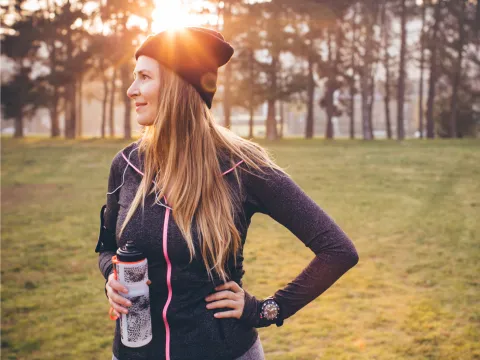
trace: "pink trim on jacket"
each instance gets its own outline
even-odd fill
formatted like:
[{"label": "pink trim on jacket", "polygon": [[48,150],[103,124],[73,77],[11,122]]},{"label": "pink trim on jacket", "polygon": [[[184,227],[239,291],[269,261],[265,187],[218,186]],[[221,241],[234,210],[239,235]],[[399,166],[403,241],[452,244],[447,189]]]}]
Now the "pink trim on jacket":
[{"label": "pink trim on jacket", "polygon": [[[166,333],[165,346],[165,359],[170,360],[170,329],[167,317],[167,311],[171,301],[173,294],[171,279],[172,266],[168,255],[167,244],[168,229],[168,225],[170,213],[170,208],[166,208],[163,229],[163,249],[164,257],[166,261],[167,265],[167,281],[168,295],[167,300],[163,309],[163,319],[165,326]],[[144,177],[144,173],[141,171],[130,162],[122,151],[122,156],[129,165],[140,174]],[[222,176],[227,174],[235,169],[239,165],[245,160],[241,160],[230,169],[222,173]],[[168,205],[166,197],[164,195],[165,204]]]},{"label": "pink trim on jacket", "polygon": [[[167,279],[168,297],[163,310],[163,318],[165,326],[166,333],[165,344],[165,356],[166,360],[170,360],[170,329],[169,324],[167,318],[167,311],[173,295],[173,292],[171,282],[171,274],[172,268],[167,249],[168,224],[169,220],[170,209],[166,208],[163,230],[163,251],[164,255],[167,265]],[[166,204],[167,202],[165,197]]]}]

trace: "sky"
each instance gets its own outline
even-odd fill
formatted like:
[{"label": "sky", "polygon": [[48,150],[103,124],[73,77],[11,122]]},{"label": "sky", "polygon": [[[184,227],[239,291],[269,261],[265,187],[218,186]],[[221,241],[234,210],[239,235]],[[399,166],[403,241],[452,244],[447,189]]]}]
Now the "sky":
[{"label": "sky", "polygon": [[[155,9],[152,14],[153,22],[152,27],[154,33],[169,29],[187,26],[193,26],[207,23],[214,26],[218,20],[215,14],[217,4],[212,4],[212,2],[203,0],[154,0],[155,5]],[[34,11],[47,6],[48,0],[26,0],[22,7],[26,10]],[[91,1],[85,3],[84,10],[88,15],[98,7],[98,1]],[[201,10],[202,7],[210,10],[211,14],[198,15],[194,13]],[[133,24],[143,24],[143,19],[133,17]],[[7,6],[13,2],[10,0],[0,0],[0,5]],[[4,20],[8,23],[14,20],[12,14]],[[65,3],[65,0],[50,0],[55,2],[60,5]],[[219,7],[223,7],[223,1],[218,2]]]}]

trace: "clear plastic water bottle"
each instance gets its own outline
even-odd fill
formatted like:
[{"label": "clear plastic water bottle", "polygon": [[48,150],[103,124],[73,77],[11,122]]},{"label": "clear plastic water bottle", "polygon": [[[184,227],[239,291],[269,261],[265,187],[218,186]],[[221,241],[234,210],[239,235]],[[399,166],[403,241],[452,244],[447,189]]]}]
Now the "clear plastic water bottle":
[{"label": "clear plastic water bottle", "polygon": [[122,294],[125,298],[129,299],[132,305],[128,309],[128,314],[121,313],[120,319],[121,341],[125,346],[134,348],[143,346],[149,343],[152,338],[152,333],[150,305],[148,270],[148,262],[146,256],[137,249],[133,243],[127,242],[127,244],[117,250],[116,255],[111,258],[114,265],[115,278],[124,286],[128,289],[128,294]]}]

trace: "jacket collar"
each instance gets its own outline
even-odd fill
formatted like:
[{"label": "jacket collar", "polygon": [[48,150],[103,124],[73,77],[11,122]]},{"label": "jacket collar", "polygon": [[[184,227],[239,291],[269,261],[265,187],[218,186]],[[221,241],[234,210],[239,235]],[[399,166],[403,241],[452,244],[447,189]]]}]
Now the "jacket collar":
[{"label": "jacket collar", "polygon": [[[138,148],[141,138],[129,145],[123,149],[123,153],[136,168],[143,172],[144,172],[144,155],[139,155]],[[221,173],[223,173],[229,170],[237,164],[241,160],[234,158],[235,161],[233,165],[230,160],[228,154],[224,151],[219,151],[218,157]]]}]

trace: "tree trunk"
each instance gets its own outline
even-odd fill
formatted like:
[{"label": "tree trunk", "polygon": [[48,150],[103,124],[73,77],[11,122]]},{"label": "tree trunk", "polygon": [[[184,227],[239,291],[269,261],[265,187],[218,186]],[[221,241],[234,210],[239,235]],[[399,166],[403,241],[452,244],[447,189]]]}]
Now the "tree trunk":
[{"label": "tree trunk", "polygon": [[63,129],[64,133],[64,137],[66,137],[67,131],[68,122],[68,118],[70,111],[70,106],[71,104],[68,95],[68,86],[66,86],[65,89],[65,95],[63,103],[63,111],[61,112],[63,115],[64,124]]},{"label": "tree trunk", "polygon": [[357,37],[357,25],[356,21],[357,15],[357,7],[358,6],[354,5],[353,21],[352,30],[352,38],[351,57],[352,77],[350,81],[350,109],[349,113],[350,117],[349,129],[350,139],[355,139],[355,83],[356,71],[355,56],[356,46],[355,48]]},{"label": "tree trunk", "polygon": [[83,93],[82,89],[83,81],[83,75],[80,73],[78,77],[78,93],[77,91],[78,97],[78,103],[76,116],[77,118],[77,137],[81,137],[83,133],[83,112],[82,105]]},{"label": "tree trunk", "polygon": [[325,139],[333,139],[333,124],[332,120],[333,114],[333,101],[334,83],[335,74],[333,62],[332,58],[333,58],[332,54],[331,37],[330,31],[329,29],[328,38],[328,68],[329,74],[327,79],[325,88],[324,101],[326,116]]},{"label": "tree trunk", "polygon": [[124,139],[131,139],[131,99],[127,96],[127,91],[130,85],[129,69],[129,65],[127,61],[127,63],[122,64],[120,72],[121,72],[122,86],[124,105]]},{"label": "tree trunk", "polygon": [[58,98],[59,94],[58,91],[58,87],[54,84],[53,95],[52,104],[50,109],[51,125],[51,136],[52,138],[61,136],[60,135],[59,119],[58,108],[58,104],[59,100]]},{"label": "tree trunk", "polygon": [[308,63],[307,93],[307,111],[305,133],[305,139],[311,139],[314,134],[314,107],[315,85],[313,71],[314,62],[312,53],[313,49],[308,49],[307,59]]},{"label": "tree trunk", "polygon": [[390,95],[386,95],[384,99],[385,109],[386,124],[387,136],[388,139],[392,139],[391,121],[390,102]]},{"label": "tree trunk", "polygon": [[254,116],[254,85],[255,87],[254,80],[254,50],[250,48],[249,53],[249,80],[250,84],[249,103],[249,139],[253,138]]},{"label": "tree trunk", "polygon": [[[51,131],[51,136],[52,138],[60,136],[59,117],[58,107],[59,97],[59,87],[55,81],[52,82],[53,90],[53,97],[50,109]],[[56,66],[57,62],[56,55],[57,55],[55,43],[56,35],[56,31],[53,36],[54,37],[49,38],[48,44],[49,46],[49,57],[50,63],[49,65],[52,77],[56,78]],[[52,1],[47,0],[47,6],[50,13],[56,16],[56,4],[51,2]]]},{"label": "tree trunk", "polygon": [[[53,97],[50,109],[51,127],[51,138],[60,137],[59,117],[58,113],[59,91],[59,87],[54,80],[53,84]],[[56,56],[56,49],[52,41],[50,59],[50,65],[52,73],[55,74]]]},{"label": "tree trunk", "polygon": [[361,79],[361,97],[362,119],[362,131],[364,140],[373,140],[373,135],[372,122],[370,116],[372,113],[372,104],[373,100],[371,91],[372,87],[370,83],[372,82],[372,77],[370,76],[363,75]]},{"label": "tree trunk", "polygon": [[266,132],[267,140],[276,140],[278,136],[277,137],[276,120],[276,115],[275,106],[276,102],[275,99],[270,98],[272,99],[268,99],[267,106],[267,117],[266,121],[267,127]]},{"label": "tree trunk", "polygon": [[424,73],[425,51],[425,26],[426,10],[426,6],[425,0],[422,5],[422,16],[421,39],[421,54],[420,63],[419,98],[419,127],[418,129],[420,138],[423,139],[424,135],[424,106],[423,101],[424,103],[423,97]]},{"label": "tree trunk", "polygon": [[280,122],[281,120],[280,129],[280,138],[283,138],[284,132],[284,103],[281,99],[280,102]]},{"label": "tree trunk", "polygon": [[254,123],[254,107],[251,105],[249,105],[249,137],[250,139],[254,137],[253,131]]},{"label": "tree trunk", "polygon": [[391,97],[390,94],[391,85],[390,80],[391,76],[390,71],[389,57],[388,52],[385,52],[385,68],[386,72],[385,89],[385,95],[384,99],[385,111],[386,126],[387,136],[388,139],[392,139],[391,117],[390,104]]},{"label": "tree trunk", "polygon": [[332,102],[333,96],[331,89],[327,90],[326,99],[327,103],[326,104],[326,116],[327,120],[326,123],[325,138],[328,139],[333,139],[334,135],[332,117],[333,119],[333,106]]},{"label": "tree trunk", "polygon": [[373,121],[373,110],[375,98],[375,82],[374,75],[372,74],[370,82],[370,97],[369,110],[368,108],[369,113],[368,118],[369,124],[370,138],[374,140],[374,135],[373,130],[374,132]]},{"label": "tree trunk", "polygon": [[405,64],[406,42],[406,11],[407,13],[406,4],[406,0],[402,0],[401,7],[401,42],[400,53],[399,72],[398,81],[397,104],[397,139],[401,141],[405,139],[404,118],[404,110],[405,88]]},{"label": "tree trunk", "polygon": [[[76,80],[74,75],[71,72],[69,82],[66,86],[67,91],[67,100],[69,103],[68,109],[69,111],[65,113],[65,137],[71,139],[75,138],[76,132],[76,88],[75,84]],[[72,64],[73,42],[71,29],[68,25],[67,28],[66,38],[67,44],[67,66]],[[66,11],[70,12],[70,5],[68,0],[68,6],[66,6]]]},{"label": "tree trunk", "polygon": [[266,136],[268,140],[276,140],[278,136],[277,134],[276,113],[275,108],[277,93],[277,72],[278,54],[272,54],[272,61],[270,67],[270,92],[267,104],[268,108],[267,112],[266,127]]},{"label": "tree trunk", "polygon": [[349,127],[349,131],[350,139],[355,139],[355,95],[354,74],[353,77],[350,87],[350,101],[349,106],[350,104],[350,109],[349,114],[350,112]]},{"label": "tree trunk", "polygon": [[386,54],[385,64],[386,66],[385,94],[384,98],[385,114],[386,125],[387,137],[388,139],[392,139],[391,119],[390,102],[391,98],[390,93],[391,84],[390,83],[391,74],[390,74],[388,54]]},{"label": "tree trunk", "polygon": [[109,123],[110,137],[114,137],[115,135],[115,121],[114,117],[115,99],[115,95],[117,90],[116,87],[117,69],[118,68],[114,67],[112,75],[110,88],[110,92],[109,117]]},{"label": "tree trunk", "polygon": [[71,131],[72,138],[75,138],[76,134],[76,127],[77,121],[76,117],[77,111],[76,90],[76,82],[74,78],[73,80],[71,93],[72,97],[70,110],[71,116],[70,114],[72,128]]},{"label": "tree trunk", "polygon": [[454,76],[452,92],[451,105],[451,110],[449,122],[449,136],[453,138],[457,137],[457,118],[458,108],[457,104],[458,94],[458,90],[460,83],[462,67],[463,51],[465,40],[464,24],[465,20],[465,0],[461,0],[462,4],[459,16],[459,35],[457,53],[457,59]]},{"label": "tree trunk", "polygon": [[66,107],[65,118],[65,137],[71,139],[75,138],[76,134],[76,92],[75,79],[70,79],[71,83],[66,86],[67,90],[67,96],[68,106]]},{"label": "tree trunk", "polygon": [[386,1],[384,0],[382,8],[382,28],[384,36],[383,38],[384,58],[385,80],[385,87],[384,104],[387,136],[388,140],[392,138],[391,121],[391,116],[390,106],[391,94],[390,95],[391,86],[390,56],[388,52],[388,49],[390,45],[390,32],[391,26],[387,19],[387,10]]},{"label": "tree trunk", "polygon": [[103,85],[103,90],[102,111],[101,132],[101,139],[105,138],[106,131],[107,115],[107,108],[109,89],[108,83],[108,79],[105,73],[105,69],[103,65],[104,62],[102,58],[101,61],[101,66]]},{"label": "tree trunk", "polygon": [[437,54],[437,35],[439,26],[442,0],[438,0],[437,4],[435,6],[435,10],[433,30],[433,34],[431,42],[431,46],[430,67],[430,72],[429,85],[427,105],[427,138],[431,139],[435,137],[435,130],[433,114],[433,109],[435,97],[435,87],[437,80],[437,60],[436,62]]},{"label": "tree trunk", "polygon": [[[361,92],[362,124],[363,140],[373,140],[372,124],[370,119],[372,99],[372,95],[371,91],[372,87],[371,82],[373,81],[372,68],[372,52],[367,50],[364,57],[364,65],[363,65],[360,79],[361,87]],[[372,49],[373,43],[372,39],[373,35],[373,20],[369,19],[366,29],[365,42],[366,49]],[[374,17],[371,13],[370,16]]]},{"label": "tree trunk", "polygon": [[20,115],[18,116],[17,116],[14,122],[15,130],[14,134],[14,138],[23,138],[24,136],[23,121],[23,117],[24,116]]}]

